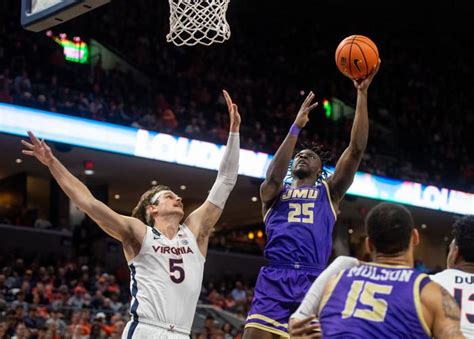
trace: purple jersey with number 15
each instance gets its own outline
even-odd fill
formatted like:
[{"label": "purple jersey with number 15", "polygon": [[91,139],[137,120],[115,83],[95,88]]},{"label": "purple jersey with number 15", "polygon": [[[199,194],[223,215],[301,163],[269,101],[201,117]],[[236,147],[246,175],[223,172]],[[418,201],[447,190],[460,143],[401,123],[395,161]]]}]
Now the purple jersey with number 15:
[{"label": "purple jersey with number 15", "polygon": [[336,220],[336,215],[331,203],[329,190],[326,181],[316,186],[304,186],[296,188],[288,186],[284,187],[264,218],[266,227],[267,241],[264,253],[265,257],[271,262],[300,263],[304,265],[325,266],[330,256],[332,245],[332,233],[334,224]]},{"label": "purple jersey with number 15", "polygon": [[422,289],[431,281],[427,275],[405,266],[392,266],[370,263],[342,271],[328,287],[330,292],[322,299],[320,314],[321,328],[325,338],[378,338],[411,338],[415,339],[431,338],[430,330],[425,321],[423,315],[420,296]]}]

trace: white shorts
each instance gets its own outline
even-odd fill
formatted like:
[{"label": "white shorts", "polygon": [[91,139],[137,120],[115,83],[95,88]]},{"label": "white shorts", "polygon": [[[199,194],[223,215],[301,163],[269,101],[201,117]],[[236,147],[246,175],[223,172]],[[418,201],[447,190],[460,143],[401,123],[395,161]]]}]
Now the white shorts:
[{"label": "white shorts", "polygon": [[140,322],[135,322],[130,320],[127,324],[122,335],[122,339],[148,339],[152,338],[163,339],[190,339],[189,335],[181,333],[171,331],[160,327],[147,324]]}]

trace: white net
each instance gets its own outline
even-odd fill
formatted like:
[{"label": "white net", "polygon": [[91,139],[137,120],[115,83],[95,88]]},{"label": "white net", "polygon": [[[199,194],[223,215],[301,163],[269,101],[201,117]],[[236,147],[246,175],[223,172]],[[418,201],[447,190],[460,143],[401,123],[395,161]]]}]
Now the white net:
[{"label": "white net", "polygon": [[209,46],[213,43],[222,43],[230,38],[230,28],[225,16],[228,6],[230,0],[169,0],[170,8],[170,31],[166,37],[168,42],[173,42],[176,46],[181,46],[185,45],[190,46],[200,44]]}]

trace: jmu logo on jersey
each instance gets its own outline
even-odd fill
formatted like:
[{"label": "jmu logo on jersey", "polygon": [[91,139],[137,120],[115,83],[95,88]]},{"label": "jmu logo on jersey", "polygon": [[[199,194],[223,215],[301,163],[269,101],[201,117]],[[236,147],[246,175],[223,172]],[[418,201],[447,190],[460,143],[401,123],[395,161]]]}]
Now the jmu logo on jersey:
[{"label": "jmu logo on jersey", "polygon": [[319,190],[315,188],[291,188],[293,189],[288,189],[285,193],[281,195],[281,200],[284,201],[292,199],[313,200],[317,199],[319,192]]},{"label": "jmu logo on jersey", "polygon": [[153,249],[155,253],[166,254],[170,254],[179,255],[183,254],[194,253],[192,250],[189,246],[185,247],[178,247],[160,246],[152,246]]}]

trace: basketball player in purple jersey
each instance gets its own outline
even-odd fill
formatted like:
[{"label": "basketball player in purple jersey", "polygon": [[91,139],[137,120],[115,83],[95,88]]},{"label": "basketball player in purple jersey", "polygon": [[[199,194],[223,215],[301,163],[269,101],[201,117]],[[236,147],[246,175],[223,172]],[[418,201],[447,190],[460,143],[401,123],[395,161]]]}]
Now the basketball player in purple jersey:
[{"label": "basketball player in purple jersey", "polygon": [[276,153],[268,169],[265,181],[261,184],[260,193],[263,218],[266,226],[267,242],[264,254],[270,264],[260,270],[255,289],[255,295],[246,321],[244,339],[266,339],[282,337],[288,337],[288,321],[290,316],[298,307],[314,280],[325,267],[331,252],[332,244],[332,232],[340,202],[353,181],[367,144],[369,124],[367,105],[368,88],[378,70],[381,60],[371,76],[354,84],[357,90],[357,105],[349,145],[337,162],[334,174],[326,180],[322,179],[323,168],[321,158],[312,149],[304,149],[295,155],[291,170],[292,184],[288,186],[283,183],[300,131],[308,123],[310,111],[316,107],[318,103],[312,103],[315,96],[312,92],[306,97],[288,134]]},{"label": "basketball player in purple jersey", "polygon": [[[319,310],[323,338],[432,338],[464,338],[460,328],[460,311],[453,297],[440,285],[432,281],[428,276],[413,269],[414,263],[414,248],[419,242],[419,235],[413,224],[411,213],[403,206],[395,204],[381,203],[371,210],[366,219],[366,229],[368,236],[365,243],[375,262],[367,263],[343,270],[331,278],[325,287]],[[312,331],[314,327],[305,324],[315,317],[311,316],[301,320],[291,319],[291,338],[313,338],[319,336]]]}]

